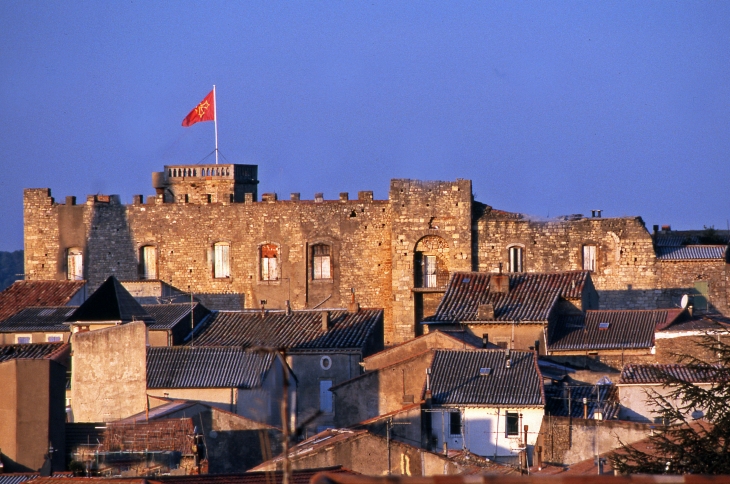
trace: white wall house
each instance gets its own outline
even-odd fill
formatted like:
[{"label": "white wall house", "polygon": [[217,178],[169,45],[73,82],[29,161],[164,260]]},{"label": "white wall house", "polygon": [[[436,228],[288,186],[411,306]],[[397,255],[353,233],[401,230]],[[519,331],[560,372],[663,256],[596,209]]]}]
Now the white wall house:
[{"label": "white wall house", "polygon": [[545,401],[541,378],[535,352],[494,350],[438,350],[432,363],[426,398],[431,425],[431,442],[441,449],[446,445],[449,449],[465,449],[475,454],[499,461],[518,463],[525,450],[530,460],[543,418]]}]

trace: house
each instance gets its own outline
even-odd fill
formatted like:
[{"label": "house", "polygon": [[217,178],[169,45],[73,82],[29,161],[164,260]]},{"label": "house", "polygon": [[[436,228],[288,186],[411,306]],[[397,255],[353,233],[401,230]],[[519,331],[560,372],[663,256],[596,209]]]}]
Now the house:
[{"label": "house", "polygon": [[465,329],[494,347],[525,350],[530,348],[537,349],[539,354],[544,354],[548,330],[562,315],[579,315],[583,311],[598,307],[598,296],[593,286],[590,271],[569,271],[552,273],[522,273],[496,274],[472,272],[458,272],[453,274],[435,313],[421,321],[428,331],[436,329]]},{"label": "house", "polygon": [[620,407],[617,386],[606,381],[595,385],[577,384],[553,384],[545,386],[545,396],[546,400],[545,413],[550,416],[605,420],[612,420],[618,417]]},{"label": "house", "polygon": [[[63,281],[30,280],[26,281],[17,281],[0,293],[0,321],[3,321],[26,308],[31,307],[77,306],[86,300],[87,284],[83,281]],[[5,342],[12,345],[14,342]]]},{"label": "house", "polygon": [[[651,401],[651,395],[668,397],[673,388],[669,382],[680,380],[691,384],[699,388],[707,389],[718,383],[723,382],[726,377],[726,373],[717,367],[673,364],[638,365],[630,364],[623,368],[618,384],[621,407],[619,417],[622,419],[643,422],[666,423],[664,418],[658,411],[658,407]],[[693,419],[703,418],[705,409],[701,408],[687,409],[687,417]]]},{"label": "house", "polygon": [[361,374],[360,362],[367,356],[382,348],[382,332],[383,310],[354,307],[350,310],[305,310],[295,311],[265,310],[232,312],[220,311],[213,313],[185,344],[197,347],[224,346],[240,348],[278,348],[286,350],[287,360],[297,379],[297,421],[306,422],[305,431],[309,436],[319,429],[333,426],[335,415],[331,387]]},{"label": "house", "polygon": [[41,343],[31,345],[25,344],[0,346],[0,459],[4,472],[19,472],[38,471],[44,464],[49,454],[51,465],[49,470],[58,471],[65,470],[64,449],[65,438],[64,434],[65,410],[64,400],[66,376],[66,364],[70,350],[69,344],[61,343]]},{"label": "house", "polygon": [[436,448],[466,449],[475,454],[500,462],[514,463],[524,459],[525,453],[530,460],[544,414],[545,400],[542,377],[538,368],[536,351],[481,350],[436,350],[431,367],[431,373],[425,389],[426,411],[431,417],[427,431],[431,435],[430,439]]},{"label": "house", "polygon": [[[464,459],[462,453],[452,456],[434,453],[406,443],[371,434],[367,430],[328,429],[301,442],[290,449],[289,458],[291,467],[296,470],[319,467],[339,465],[358,473],[373,476],[391,475],[396,476],[417,476],[450,475],[465,473],[491,473],[508,474],[514,472],[512,468],[498,465],[483,459]],[[254,471],[271,471],[283,469],[284,459],[281,455],[256,467]]]}]

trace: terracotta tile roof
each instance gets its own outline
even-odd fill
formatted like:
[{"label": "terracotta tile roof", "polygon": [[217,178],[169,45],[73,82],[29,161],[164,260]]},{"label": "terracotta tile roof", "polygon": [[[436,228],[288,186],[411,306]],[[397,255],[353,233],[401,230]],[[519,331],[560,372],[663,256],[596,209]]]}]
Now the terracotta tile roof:
[{"label": "terracotta tile roof", "polygon": [[316,310],[307,310],[293,311],[289,316],[283,311],[267,311],[262,318],[261,311],[221,312],[214,313],[207,321],[201,333],[195,336],[195,346],[225,346],[250,347],[254,346],[277,347],[285,347],[289,350],[338,349],[364,349],[377,335],[375,330],[382,325],[383,309],[362,309],[356,313],[350,313],[344,310],[330,310],[330,330],[322,331],[322,315],[324,311]]},{"label": "terracotta tile roof", "polygon": [[554,327],[550,329],[548,349],[552,351],[569,350],[598,350],[640,348],[651,348],[654,344],[654,334],[657,329],[665,327],[669,324],[681,313],[673,310],[587,310],[584,315],[566,316],[559,317],[555,323]]},{"label": "terracotta tile roof", "polygon": [[[583,418],[584,414],[583,400],[585,397],[588,408],[587,414],[589,419],[595,418],[597,410],[601,412],[602,418],[607,420],[617,418],[620,404],[616,385],[578,385],[567,387],[562,385],[554,384],[545,386],[546,407],[544,412],[548,415],[564,417]],[[570,399],[570,405],[567,404]]]},{"label": "terracotta tile roof", "polygon": [[[163,484],[282,484],[283,480],[283,474],[281,471],[255,472],[250,471],[242,474],[218,474],[179,476],[161,476],[149,479],[148,484],[154,484],[158,483]],[[293,470],[290,484],[309,484],[313,476],[321,472],[331,473],[336,475],[347,474],[354,475],[354,472],[337,465],[330,467],[309,469]]]},{"label": "terracotta tile roof", "polygon": [[193,453],[192,448],[192,436],[196,434],[192,418],[177,418],[175,419],[161,419],[157,421],[125,423],[113,422],[107,423],[99,450],[101,452],[140,451],[175,451],[184,455]]},{"label": "terracotta tile roof", "polygon": [[658,260],[725,260],[726,256],[727,245],[690,245],[686,246],[674,246],[666,247],[662,246],[656,247],[656,252]]},{"label": "terracotta tile roof", "polygon": [[78,291],[85,286],[86,281],[17,281],[0,293],[0,321],[4,320],[25,308],[33,306],[62,306],[68,303]]},{"label": "terracotta tile roof", "polygon": [[567,271],[552,273],[517,273],[505,274],[509,279],[509,293],[494,292],[490,288],[490,282],[495,274],[474,272],[457,272],[452,275],[444,295],[434,315],[424,319],[424,323],[431,324],[441,322],[450,323],[460,321],[476,321],[479,304],[492,304],[494,311],[494,321],[546,321],[559,298],[580,299],[591,274],[587,271]]},{"label": "terracotta tile roof", "polygon": [[[506,352],[502,350],[436,350],[432,366],[431,387],[433,403],[439,405],[473,405],[488,406],[495,405],[540,406],[545,404],[542,377],[538,368],[535,352],[510,351],[510,368],[506,367]],[[482,369],[490,369],[488,374],[480,374]]]},{"label": "terracotta tile roof", "polygon": [[661,384],[673,380],[679,380],[691,383],[708,383],[720,381],[726,381],[730,378],[730,374],[727,369],[709,366],[704,367],[674,364],[660,364],[646,365],[631,364],[624,366],[619,380],[619,384]]},{"label": "terracotta tile roof", "polygon": [[250,351],[234,347],[199,347],[147,347],[147,388],[257,388],[261,386],[274,360],[274,354]]},{"label": "terracotta tile roof", "polygon": [[21,359],[50,359],[58,361],[63,361],[70,351],[70,345],[66,343],[36,343],[32,344],[26,344],[4,345],[0,346],[0,362]]}]

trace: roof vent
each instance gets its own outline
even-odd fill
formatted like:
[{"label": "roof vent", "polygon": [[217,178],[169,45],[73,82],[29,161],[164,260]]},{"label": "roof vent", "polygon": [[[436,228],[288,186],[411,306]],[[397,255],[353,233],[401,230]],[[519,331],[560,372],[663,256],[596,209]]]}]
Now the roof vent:
[{"label": "roof vent", "polygon": [[610,324],[609,322],[600,322],[598,326],[598,329],[601,330],[606,330],[609,328]]},{"label": "roof vent", "polygon": [[491,368],[480,368],[479,372],[480,376],[487,376],[491,374]]},{"label": "roof vent", "polygon": [[477,312],[477,320],[484,321],[493,321],[494,319],[495,313],[493,304],[489,303],[484,304],[479,304]]}]

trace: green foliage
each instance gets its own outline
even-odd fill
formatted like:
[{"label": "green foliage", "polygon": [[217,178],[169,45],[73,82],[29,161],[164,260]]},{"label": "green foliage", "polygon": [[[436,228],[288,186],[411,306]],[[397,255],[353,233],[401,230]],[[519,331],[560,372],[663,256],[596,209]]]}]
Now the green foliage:
[{"label": "green foliage", "polygon": [[9,252],[0,251],[0,290],[3,290],[15,281],[19,279],[23,279],[24,265],[23,253],[22,249],[17,251]]},{"label": "green foliage", "polygon": [[[670,390],[665,397],[655,392],[649,392],[650,401],[669,424],[649,438],[651,452],[647,453],[631,445],[622,444],[622,450],[610,456],[614,469],[624,474],[642,473],[649,474],[721,474],[730,475],[730,411],[730,346],[707,334],[699,345],[717,355],[717,362],[707,362],[688,355],[680,356],[681,361],[691,369],[701,371],[715,382],[705,388],[665,373],[666,382],[664,386]],[[704,412],[703,420],[692,420],[692,413],[697,410]]]}]

